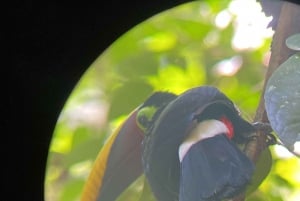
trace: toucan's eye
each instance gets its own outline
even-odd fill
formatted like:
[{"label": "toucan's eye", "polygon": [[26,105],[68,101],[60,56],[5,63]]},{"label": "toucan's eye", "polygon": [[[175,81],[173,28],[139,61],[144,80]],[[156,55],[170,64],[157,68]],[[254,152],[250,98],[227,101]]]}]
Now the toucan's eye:
[{"label": "toucan's eye", "polygon": [[148,106],[150,107],[145,107],[140,109],[137,114],[136,120],[137,124],[141,130],[145,131],[149,128],[151,121],[152,123],[153,117],[154,115],[157,110],[158,109],[154,106]]}]

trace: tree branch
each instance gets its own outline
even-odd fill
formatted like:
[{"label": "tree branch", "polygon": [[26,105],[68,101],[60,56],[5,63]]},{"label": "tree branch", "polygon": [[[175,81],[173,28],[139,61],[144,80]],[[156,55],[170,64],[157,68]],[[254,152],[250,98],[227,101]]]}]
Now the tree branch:
[{"label": "tree branch", "polygon": [[[266,86],[268,80],[276,69],[295,52],[287,47],[285,44],[285,40],[290,36],[296,33],[300,33],[300,6],[289,2],[284,2],[282,6],[280,14],[278,23],[274,34],[272,43],[271,48],[271,56],[267,72],[265,76],[264,84],[262,93],[260,98],[260,102],[255,115],[254,122],[258,122],[269,123],[268,118],[265,110],[264,99],[264,94]],[[257,137],[250,141],[245,148],[245,152],[250,159],[255,163],[256,163],[261,153],[267,146],[267,134],[262,130],[257,132]],[[245,200],[245,195],[243,194],[234,198],[233,201],[241,201]]]}]

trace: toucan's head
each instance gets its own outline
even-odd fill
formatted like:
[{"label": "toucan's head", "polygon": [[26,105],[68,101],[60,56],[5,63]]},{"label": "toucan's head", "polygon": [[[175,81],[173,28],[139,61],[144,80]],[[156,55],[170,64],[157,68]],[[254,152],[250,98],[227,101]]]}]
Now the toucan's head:
[{"label": "toucan's head", "polygon": [[253,164],[238,147],[246,142],[249,136],[254,130],[251,124],[241,118],[233,103],[222,93],[214,87],[205,86],[191,89],[178,96],[170,93],[158,92],[149,97],[141,106],[136,109],[112,136],[102,149],[86,184],[82,200],[103,200],[108,201],[115,200],[121,192],[144,172],[156,199],[162,201],[171,201],[178,200],[182,201],[199,200],[205,201],[212,200],[220,200],[231,197],[241,192],[249,182],[254,170]]}]

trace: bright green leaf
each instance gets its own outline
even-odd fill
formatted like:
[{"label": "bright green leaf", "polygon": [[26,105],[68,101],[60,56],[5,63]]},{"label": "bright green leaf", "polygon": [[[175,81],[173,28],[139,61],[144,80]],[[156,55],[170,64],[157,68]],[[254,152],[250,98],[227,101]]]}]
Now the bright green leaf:
[{"label": "bright green leaf", "polygon": [[170,32],[159,32],[152,35],[145,38],[144,37],[143,43],[146,47],[148,49],[151,51],[156,52],[166,51],[171,49],[175,46],[177,41],[177,37],[174,33]]}]

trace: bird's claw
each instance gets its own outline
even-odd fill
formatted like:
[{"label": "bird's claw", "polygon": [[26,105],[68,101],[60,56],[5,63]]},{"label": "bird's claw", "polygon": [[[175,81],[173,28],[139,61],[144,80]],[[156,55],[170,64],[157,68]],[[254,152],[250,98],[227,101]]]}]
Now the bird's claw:
[{"label": "bird's claw", "polygon": [[270,124],[269,123],[261,122],[256,122],[252,123],[252,124],[257,131],[262,131],[266,133],[271,133],[273,130]]},{"label": "bird's claw", "polygon": [[271,145],[277,144],[277,139],[272,133],[273,130],[270,124],[269,123],[261,122],[255,122],[251,124],[254,126],[254,127],[256,131],[260,131],[265,134],[266,134],[266,142],[268,146]]}]

